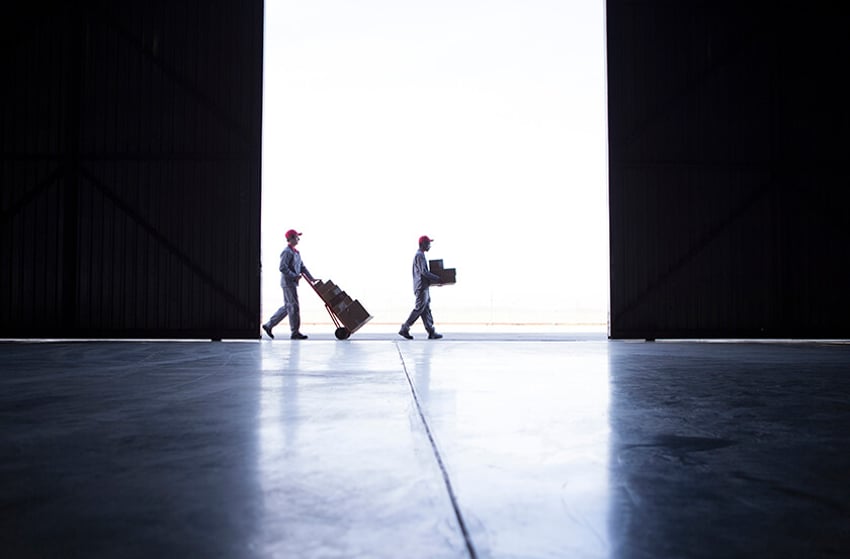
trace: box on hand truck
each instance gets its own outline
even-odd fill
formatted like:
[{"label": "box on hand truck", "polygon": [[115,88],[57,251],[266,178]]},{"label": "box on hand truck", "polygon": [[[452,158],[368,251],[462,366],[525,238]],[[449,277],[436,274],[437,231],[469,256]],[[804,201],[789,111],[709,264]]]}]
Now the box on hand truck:
[{"label": "box on hand truck", "polygon": [[340,340],[346,339],[373,318],[365,309],[358,300],[354,300],[330,280],[326,281],[318,280],[311,282],[307,280],[325,304],[327,310],[336,327],[335,334],[336,338]]}]

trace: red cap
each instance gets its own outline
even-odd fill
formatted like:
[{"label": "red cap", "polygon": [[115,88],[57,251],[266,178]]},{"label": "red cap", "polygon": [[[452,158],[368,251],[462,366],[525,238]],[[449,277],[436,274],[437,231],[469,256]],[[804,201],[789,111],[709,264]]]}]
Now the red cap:
[{"label": "red cap", "polygon": [[435,240],[430,238],[426,235],[424,235],[420,237],[418,242],[421,246],[424,243],[429,242],[429,243],[434,241]]},{"label": "red cap", "polygon": [[293,229],[291,229],[286,232],[285,236],[287,240],[288,240],[294,237],[299,237],[303,234]]}]

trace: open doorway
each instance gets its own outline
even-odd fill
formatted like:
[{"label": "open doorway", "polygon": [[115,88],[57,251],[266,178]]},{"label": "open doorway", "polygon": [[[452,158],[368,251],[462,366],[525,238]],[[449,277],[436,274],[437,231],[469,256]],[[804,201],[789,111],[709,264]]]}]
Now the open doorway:
[{"label": "open doorway", "polygon": [[[304,233],[300,247],[305,262],[315,277],[333,280],[375,316],[368,328],[396,328],[413,306],[410,266],[420,234],[436,239],[428,256],[457,269],[457,284],[432,291],[432,306],[438,325],[536,325],[542,328],[570,325],[606,329],[608,302],[608,237],[604,39],[604,2],[436,0],[431,2],[266,0],[265,22],[263,160],[262,296],[264,321],[282,302],[277,265],[286,229],[295,228]],[[319,298],[302,286],[302,322],[325,324],[330,320]]]}]

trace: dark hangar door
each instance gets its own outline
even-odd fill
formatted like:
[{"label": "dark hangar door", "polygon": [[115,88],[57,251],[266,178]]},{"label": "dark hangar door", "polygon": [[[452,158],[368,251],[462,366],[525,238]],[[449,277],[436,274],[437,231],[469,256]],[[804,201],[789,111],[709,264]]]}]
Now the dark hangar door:
[{"label": "dark hangar door", "polygon": [[13,2],[0,24],[3,79],[0,83],[0,136],[2,193],[0,199],[0,337],[218,338],[256,338],[259,334],[259,311],[263,2],[255,0]]},{"label": "dark hangar door", "polygon": [[610,337],[621,338],[850,338],[847,249],[850,244],[850,101],[850,86],[843,75],[850,53],[845,20],[835,3],[820,1],[799,5],[787,3],[684,2],[607,0],[607,27],[610,253]]}]

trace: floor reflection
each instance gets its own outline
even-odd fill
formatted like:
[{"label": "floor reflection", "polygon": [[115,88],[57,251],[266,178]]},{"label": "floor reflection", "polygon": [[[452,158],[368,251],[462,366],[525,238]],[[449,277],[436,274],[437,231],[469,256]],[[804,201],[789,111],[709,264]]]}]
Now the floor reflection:
[{"label": "floor reflection", "polygon": [[303,422],[299,420],[299,409],[298,392],[301,343],[266,345],[261,354],[260,390],[256,424],[257,446],[257,476],[262,504],[261,521],[258,526],[255,546],[265,554],[276,550],[276,543],[285,537],[287,529],[279,512],[291,506],[292,495],[282,490],[293,473],[291,465],[296,464],[300,450],[298,437]]},{"label": "floor reflection", "polygon": [[463,543],[422,425],[415,412],[410,389],[394,345],[390,342],[312,341],[308,342],[265,343],[262,377],[262,394],[257,412],[257,469],[264,513],[254,546],[265,556],[310,558],[317,557],[463,557]]},{"label": "floor reflection", "polygon": [[610,361],[612,385],[611,422],[612,484],[610,526],[613,554],[618,559],[669,557],[705,558],[726,557],[837,557],[850,548],[849,508],[850,460],[847,455],[850,383],[847,373],[847,349],[807,344],[724,343],[654,343],[650,344],[610,343]]},{"label": "floor reflection", "polygon": [[425,413],[447,467],[474,544],[481,557],[554,557],[559,556],[604,557],[608,554],[607,526],[609,425],[608,361],[604,343],[576,350],[576,345],[536,343],[489,345],[484,353],[473,344],[442,343],[437,349],[435,344],[401,344],[406,363],[414,363],[413,378],[425,404]]},{"label": "floor reflection", "polygon": [[[308,342],[0,344],[0,407],[4,410],[0,441],[6,474],[0,495],[3,557],[58,556],[223,557],[339,557],[468,559],[468,540],[479,558],[584,558],[847,557],[850,550],[850,373],[847,343],[657,343],[478,337],[455,340],[313,340]],[[470,538],[464,538],[455,510],[460,511]],[[455,498],[452,503],[444,475],[449,477]],[[414,384],[422,413],[413,398]]]}]

